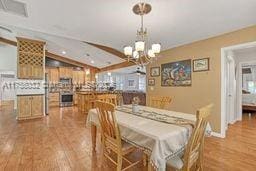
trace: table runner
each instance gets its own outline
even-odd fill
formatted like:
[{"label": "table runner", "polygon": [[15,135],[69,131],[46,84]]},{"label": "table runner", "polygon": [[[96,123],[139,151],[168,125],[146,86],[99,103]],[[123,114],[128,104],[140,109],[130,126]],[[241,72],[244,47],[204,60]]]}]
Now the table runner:
[{"label": "table runner", "polygon": [[[150,162],[160,171],[165,171],[166,165],[167,160],[177,156],[183,151],[187,143],[192,131],[192,127],[188,125],[184,127],[184,125],[169,124],[150,119],[145,118],[117,110],[116,111],[116,116],[122,138],[126,141],[146,151],[150,156]],[[196,117],[195,115],[159,109],[143,106],[139,106],[140,110],[151,111],[160,114],[186,119],[187,120],[196,121]],[[93,109],[89,111],[87,119],[87,125],[94,123],[95,125],[99,125],[98,117],[96,109]]]},{"label": "table runner", "polygon": [[194,129],[195,121],[190,120],[179,117],[174,116],[170,116],[166,114],[163,114],[155,112],[151,110],[152,111],[146,110],[140,110],[137,112],[133,112],[132,110],[132,106],[120,106],[116,107],[116,110],[119,111],[135,115],[139,117],[140,117],[157,121],[169,124],[175,124],[179,126],[185,126],[183,127],[192,126]]}]

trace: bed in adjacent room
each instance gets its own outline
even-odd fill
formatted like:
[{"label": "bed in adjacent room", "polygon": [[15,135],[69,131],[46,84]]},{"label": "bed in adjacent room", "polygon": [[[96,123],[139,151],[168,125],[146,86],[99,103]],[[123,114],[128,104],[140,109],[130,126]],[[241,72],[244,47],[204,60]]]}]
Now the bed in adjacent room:
[{"label": "bed in adjacent room", "polygon": [[243,112],[247,113],[256,112],[256,94],[243,94],[242,97],[242,106]]}]

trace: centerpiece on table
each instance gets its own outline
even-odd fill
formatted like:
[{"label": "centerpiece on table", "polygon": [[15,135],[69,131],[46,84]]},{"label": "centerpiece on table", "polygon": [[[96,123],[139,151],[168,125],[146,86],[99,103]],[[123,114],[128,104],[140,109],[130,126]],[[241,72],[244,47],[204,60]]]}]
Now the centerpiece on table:
[{"label": "centerpiece on table", "polygon": [[132,112],[134,113],[138,113],[139,111],[139,105],[140,101],[139,97],[133,97],[132,104]]}]

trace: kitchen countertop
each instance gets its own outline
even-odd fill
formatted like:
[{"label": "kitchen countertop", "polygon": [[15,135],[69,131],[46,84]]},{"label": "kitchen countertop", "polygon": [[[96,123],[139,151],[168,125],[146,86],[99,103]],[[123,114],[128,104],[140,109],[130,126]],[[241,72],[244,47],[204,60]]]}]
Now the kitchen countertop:
[{"label": "kitchen countertop", "polygon": [[37,93],[39,94],[17,94],[17,96],[33,96],[42,95],[46,95],[42,93]]},{"label": "kitchen countertop", "polygon": [[93,93],[96,94],[107,94],[107,93],[111,94],[115,94],[118,92],[112,91],[114,92],[110,91],[78,91],[75,93],[85,95]]}]

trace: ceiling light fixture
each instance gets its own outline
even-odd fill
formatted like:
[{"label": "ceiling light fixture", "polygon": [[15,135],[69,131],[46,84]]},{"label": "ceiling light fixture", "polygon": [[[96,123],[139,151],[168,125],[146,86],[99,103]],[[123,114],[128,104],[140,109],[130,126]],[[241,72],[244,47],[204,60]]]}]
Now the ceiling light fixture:
[{"label": "ceiling light fixture", "polygon": [[95,63],[92,59],[91,62],[93,65]]},{"label": "ceiling light fixture", "polygon": [[141,17],[141,27],[137,32],[137,41],[135,41],[134,49],[132,46],[125,46],[124,49],[124,53],[128,58],[128,62],[133,62],[139,66],[143,67],[144,66],[151,62],[156,58],[157,54],[159,54],[161,50],[161,45],[160,43],[152,44],[150,48],[148,46],[148,42],[147,29],[145,28],[144,27],[143,19],[144,15],[148,14],[151,10],[152,9],[150,4],[144,3],[138,3],[133,7],[133,11],[136,15],[140,15]]},{"label": "ceiling light fixture", "polygon": [[98,74],[95,74],[95,79],[98,79]]},{"label": "ceiling light fixture", "polygon": [[90,74],[90,70],[88,68],[86,71],[86,75],[89,75]]},{"label": "ceiling light fixture", "polygon": [[62,51],[62,54],[65,55],[66,53],[66,51]]}]

